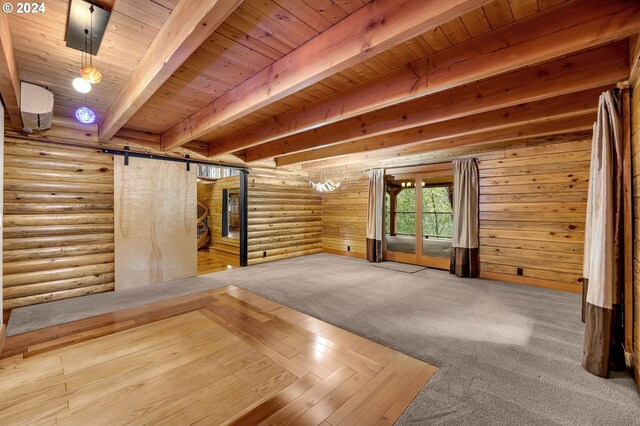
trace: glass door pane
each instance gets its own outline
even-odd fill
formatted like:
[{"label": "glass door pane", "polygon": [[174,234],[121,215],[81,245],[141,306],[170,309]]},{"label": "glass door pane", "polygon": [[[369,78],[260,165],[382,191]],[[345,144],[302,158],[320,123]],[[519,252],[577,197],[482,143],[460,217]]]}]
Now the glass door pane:
[{"label": "glass door pane", "polygon": [[426,186],[422,188],[422,205],[423,209],[422,214],[422,255],[432,257],[449,258],[451,251],[452,225],[452,195],[450,186]]},{"label": "glass door pane", "polygon": [[415,181],[403,181],[401,182],[396,182],[395,185],[387,195],[387,220],[386,251],[391,252],[409,254],[416,254],[416,192]]}]

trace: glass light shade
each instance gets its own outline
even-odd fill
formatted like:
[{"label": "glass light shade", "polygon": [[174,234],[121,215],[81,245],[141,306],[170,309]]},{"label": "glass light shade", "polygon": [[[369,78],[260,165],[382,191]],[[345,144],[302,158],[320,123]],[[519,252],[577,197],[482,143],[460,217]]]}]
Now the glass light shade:
[{"label": "glass light shade", "polygon": [[80,70],[80,76],[85,80],[92,84],[96,84],[100,82],[102,78],[102,74],[98,70],[96,67],[89,65],[84,65]]},{"label": "glass light shade", "polygon": [[80,93],[87,93],[91,91],[91,84],[87,81],[80,77],[76,77],[72,82],[74,89]]},{"label": "glass light shade", "polygon": [[76,119],[82,123],[89,124],[94,123],[96,119],[96,116],[94,111],[87,107],[80,107],[75,111],[75,115]]}]

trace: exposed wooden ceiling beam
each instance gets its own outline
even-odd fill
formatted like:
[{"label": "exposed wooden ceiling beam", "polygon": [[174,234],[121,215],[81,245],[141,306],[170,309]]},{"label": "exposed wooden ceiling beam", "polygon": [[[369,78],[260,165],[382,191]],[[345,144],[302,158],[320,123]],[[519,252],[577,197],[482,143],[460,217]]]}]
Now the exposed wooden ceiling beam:
[{"label": "exposed wooden ceiling beam", "polygon": [[0,93],[12,126],[15,130],[22,130],[23,126],[20,110],[20,80],[14,53],[12,37],[8,19],[8,14],[0,13]]},{"label": "exposed wooden ceiling beam", "polygon": [[552,8],[436,53],[373,79],[266,120],[212,142],[210,151],[212,155],[244,149],[325,125],[397,103],[407,101],[506,72],[559,57],[574,52],[622,38],[640,31],[640,3],[617,0],[606,2],[595,0],[577,0]]},{"label": "exposed wooden ceiling beam", "polygon": [[263,70],[226,93],[204,108],[166,131],[162,136],[163,146],[168,149],[175,147],[202,136],[215,128],[231,122],[361,61],[483,5],[490,0],[376,0],[366,5]]},{"label": "exposed wooden ceiling beam", "polygon": [[601,87],[594,89],[529,103],[522,104],[506,108],[418,127],[406,130],[317,149],[291,154],[276,158],[276,166],[283,166],[338,157],[353,154],[425,142],[433,142],[501,129],[512,128],[537,123],[584,115],[591,112],[595,121],[599,95],[610,87]]},{"label": "exposed wooden ceiling beam", "polygon": [[515,105],[607,85],[628,77],[628,45],[627,40],[522,70],[481,81],[477,83],[366,114],[317,129],[274,141],[248,149],[245,156],[247,162],[268,158],[393,132]]},{"label": "exposed wooden ceiling beam", "polygon": [[[52,128],[32,133],[23,133],[22,129],[12,130],[9,125],[5,127],[7,136],[28,140],[32,139],[42,141],[47,141],[75,146],[81,146],[99,149],[107,148],[116,149],[123,149],[126,145],[134,151],[176,157],[183,157],[188,154],[195,159],[208,160],[206,146],[197,143],[191,144],[169,151],[162,151],[160,143],[160,134],[127,129],[121,129],[107,142],[98,142],[98,124],[81,125],[75,120],[66,117],[54,116]],[[234,156],[229,155],[221,157],[221,162],[232,164],[245,165]],[[8,116],[4,122],[8,124]]]},{"label": "exposed wooden ceiling beam", "polygon": [[334,167],[357,163],[365,163],[381,161],[392,161],[397,158],[412,156],[457,148],[474,146],[479,147],[486,144],[514,141],[580,132],[588,132],[592,129],[594,120],[593,113],[574,117],[535,123],[521,126],[489,131],[484,133],[462,136],[434,142],[425,142],[402,147],[397,147],[357,154],[326,160],[322,160],[304,164],[305,168],[312,169]]},{"label": "exposed wooden ceiling beam", "polygon": [[243,0],[200,0],[195,2],[188,0],[181,0],[169,16],[144,55],[127,83],[123,87],[114,101],[107,110],[99,125],[99,141],[105,142],[115,135],[138,110],[218,27],[236,8]]},{"label": "exposed wooden ceiling beam", "polygon": [[580,142],[590,141],[592,137],[592,129],[571,133],[564,133],[513,140],[484,143],[478,145],[464,146],[398,157],[386,158],[374,158],[367,153],[350,155],[342,157],[301,164],[300,169],[310,172],[321,170],[330,170],[339,174],[341,169],[353,170],[355,163],[365,168],[376,167],[397,167],[415,164],[432,164],[450,161],[454,158],[460,158],[477,156],[481,153],[501,149],[505,149],[527,145],[552,145],[557,143]]}]

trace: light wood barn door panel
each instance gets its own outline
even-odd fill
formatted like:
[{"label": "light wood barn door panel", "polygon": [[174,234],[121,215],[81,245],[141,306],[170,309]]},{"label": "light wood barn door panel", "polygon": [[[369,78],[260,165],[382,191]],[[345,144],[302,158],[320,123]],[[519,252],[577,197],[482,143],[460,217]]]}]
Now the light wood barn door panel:
[{"label": "light wood barn door panel", "polygon": [[114,179],[115,217],[115,266],[116,290],[140,287],[197,275],[196,226],[196,179],[195,168],[187,172],[185,164],[137,158],[131,159],[128,166],[124,166],[124,158],[116,158]]}]

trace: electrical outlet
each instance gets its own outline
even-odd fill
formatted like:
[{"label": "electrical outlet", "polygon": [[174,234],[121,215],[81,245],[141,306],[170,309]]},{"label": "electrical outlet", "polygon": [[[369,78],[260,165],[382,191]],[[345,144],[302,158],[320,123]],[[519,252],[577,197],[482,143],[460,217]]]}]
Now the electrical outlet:
[{"label": "electrical outlet", "polygon": [[347,246],[347,251],[350,252],[350,246]]},{"label": "electrical outlet", "polygon": [[519,276],[523,276],[523,268],[519,268],[521,267],[517,268],[517,275]]},{"label": "electrical outlet", "polygon": [[265,251],[263,251],[263,257],[264,259],[267,255],[267,252]]}]

